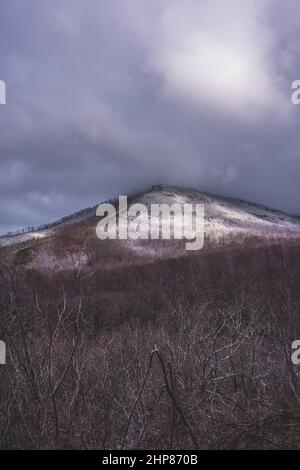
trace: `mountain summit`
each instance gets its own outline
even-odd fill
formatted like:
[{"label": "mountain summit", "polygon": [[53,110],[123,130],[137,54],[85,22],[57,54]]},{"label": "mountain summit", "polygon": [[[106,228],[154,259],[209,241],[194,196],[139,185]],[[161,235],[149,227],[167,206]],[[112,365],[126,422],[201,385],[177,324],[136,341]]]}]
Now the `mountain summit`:
[{"label": "mountain summit", "polygon": [[[7,247],[7,251],[23,258],[30,267],[38,267],[62,269],[82,266],[97,262],[141,262],[161,258],[177,257],[186,255],[184,248],[183,240],[113,240],[101,241],[96,238],[96,228],[99,218],[95,216],[98,205],[73,214],[53,223],[34,229],[0,237],[0,246]],[[129,198],[128,205],[139,203],[144,205],[150,210],[152,204],[164,204],[171,205],[204,204],[204,221],[205,237],[204,250],[218,249],[231,246],[279,242],[298,239],[300,235],[300,221],[296,218],[275,210],[254,203],[232,198],[218,196],[186,188],[180,188],[172,186],[157,185],[148,190]],[[109,201],[117,208],[117,199]]]}]

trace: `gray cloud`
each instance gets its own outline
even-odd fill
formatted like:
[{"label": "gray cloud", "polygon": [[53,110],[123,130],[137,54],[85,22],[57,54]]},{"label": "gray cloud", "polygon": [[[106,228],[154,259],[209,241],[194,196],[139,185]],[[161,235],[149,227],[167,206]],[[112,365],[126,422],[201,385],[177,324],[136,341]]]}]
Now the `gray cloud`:
[{"label": "gray cloud", "polygon": [[12,0],[0,3],[0,78],[7,83],[7,104],[0,107],[0,228],[1,232],[19,227],[46,222],[111,196],[140,190],[157,183],[177,184],[254,200],[291,212],[300,213],[300,188],[299,143],[300,108],[290,103],[290,86],[292,81],[300,77],[300,62],[297,49],[299,35],[297,22],[300,6],[293,0],[287,6],[277,0],[246,0],[238,6],[236,1],[156,0],[116,0],[112,2],[95,0],[26,0]]}]

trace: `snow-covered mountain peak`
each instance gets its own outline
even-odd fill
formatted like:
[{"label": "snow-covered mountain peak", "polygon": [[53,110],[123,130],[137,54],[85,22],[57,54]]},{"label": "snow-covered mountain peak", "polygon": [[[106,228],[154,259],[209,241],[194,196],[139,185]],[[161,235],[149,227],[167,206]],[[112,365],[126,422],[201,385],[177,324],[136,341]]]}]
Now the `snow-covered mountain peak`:
[{"label": "snow-covered mountain peak", "polygon": [[[218,196],[192,189],[165,185],[156,185],[149,190],[130,198],[131,203],[141,203],[150,209],[151,204],[166,204],[170,205],[177,204],[204,204],[205,222],[205,234],[206,238],[217,242],[226,239],[235,239],[247,237],[261,237],[265,238],[292,237],[300,237],[300,223],[299,219],[261,205],[232,198]],[[94,223],[97,205],[63,218],[56,222],[39,228],[0,237],[0,247],[17,244],[54,235],[64,227],[90,221]]]}]

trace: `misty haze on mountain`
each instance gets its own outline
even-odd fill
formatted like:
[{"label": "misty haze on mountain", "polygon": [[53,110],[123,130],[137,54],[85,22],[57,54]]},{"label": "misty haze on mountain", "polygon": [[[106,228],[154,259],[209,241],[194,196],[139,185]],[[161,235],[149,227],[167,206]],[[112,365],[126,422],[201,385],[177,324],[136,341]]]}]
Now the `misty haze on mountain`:
[{"label": "misty haze on mountain", "polygon": [[137,192],[159,183],[193,187],[200,190],[252,200],[295,214],[300,214],[299,146],[300,107],[291,104],[291,83],[300,77],[299,42],[299,3],[293,0],[287,4],[274,0],[199,2],[195,0],[177,1],[116,0],[112,2],[68,0],[25,1],[12,0],[0,3],[0,78],[7,84],[7,104],[0,107],[0,232],[47,222],[113,196]]}]

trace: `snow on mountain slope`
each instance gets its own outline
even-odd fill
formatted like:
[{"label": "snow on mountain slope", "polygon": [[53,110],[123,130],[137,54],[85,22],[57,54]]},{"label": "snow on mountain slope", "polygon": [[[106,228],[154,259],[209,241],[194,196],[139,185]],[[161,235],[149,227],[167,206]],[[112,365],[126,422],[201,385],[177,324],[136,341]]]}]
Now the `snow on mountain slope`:
[{"label": "snow on mountain slope", "polygon": [[20,244],[29,241],[33,240],[37,240],[49,236],[54,233],[52,230],[48,229],[47,230],[37,229],[38,230],[27,231],[29,232],[9,234],[0,237],[0,247],[10,246]]},{"label": "snow on mountain slope", "polygon": [[237,199],[221,197],[201,192],[194,190],[169,186],[154,186],[152,190],[141,195],[137,198],[138,202],[145,204],[148,208],[152,204],[158,204],[165,203],[170,205],[175,203],[184,204],[190,203],[197,204],[204,204],[205,220],[205,237],[213,241],[217,241],[222,239],[243,236],[268,238],[269,237],[300,237],[300,221],[296,218],[287,215],[281,212],[250,202],[242,201]]},{"label": "snow on mountain slope", "polygon": [[58,231],[65,227],[72,225],[77,224],[95,216],[97,206],[90,208],[84,209],[69,216],[64,217],[52,223],[46,224],[39,227],[28,230],[22,230],[11,234],[7,234],[0,237],[0,247],[15,245],[29,241],[36,240],[48,237],[54,235]]},{"label": "snow on mountain slope", "polygon": [[[205,219],[205,238],[217,243],[229,239],[237,239],[247,237],[276,238],[300,238],[300,221],[279,211],[273,210],[257,204],[236,199],[217,196],[189,189],[160,185],[154,187],[150,190],[140,194],[132,199],[132,203],[143,203],[150,210],[151,204],[198,204],[204,203]],[[0,237],[0,247],[14,245],[32,240],[36,240],[54,235],[63,227],[81,223],[95,217],[97,205],[92,208],[83,210],[54,223],[29,231]],[[154,250],[142,247],[138,240],[134,243],[129,243],[130,248],[140,254]]]}]

